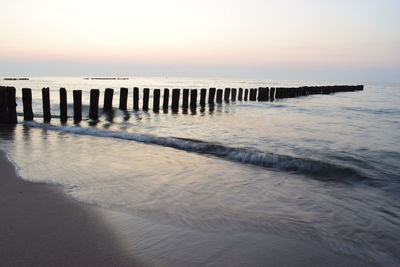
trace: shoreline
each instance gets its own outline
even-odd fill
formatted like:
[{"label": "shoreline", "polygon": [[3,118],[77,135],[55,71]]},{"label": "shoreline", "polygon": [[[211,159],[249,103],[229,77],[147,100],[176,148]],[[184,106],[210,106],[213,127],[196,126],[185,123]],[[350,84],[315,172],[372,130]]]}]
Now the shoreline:
[{"label": "shoreline", "polygon": [[5,153],[0,150],[0,203],[1,207],[0,232],[0,266],[145,266],[143,262],[138,261],[124,251],[113,232],[101,217],[97,208],[89,206],[69,198],[57,186],[28,182],[19,178],[16,172],[15,167],[8,159]]},{"label": "shoreline", "polygon": [[61,187],[40,183],[32,183],[19,178],[14,165],[9,161],[4,152],[0,150],[0,200],[1,206],[0,237],[3,242],[0,245],[0,266],[155,266],[258,266],[262,265],[279,266],[309,266],[314,264],[326,266],[375,266],[373,263],[348,255],[333,252],[312,243],[289,239],[272,234],[242,233],[233,234],[196,231],[150,221],[134,216],[82,203],[67,196]]}]

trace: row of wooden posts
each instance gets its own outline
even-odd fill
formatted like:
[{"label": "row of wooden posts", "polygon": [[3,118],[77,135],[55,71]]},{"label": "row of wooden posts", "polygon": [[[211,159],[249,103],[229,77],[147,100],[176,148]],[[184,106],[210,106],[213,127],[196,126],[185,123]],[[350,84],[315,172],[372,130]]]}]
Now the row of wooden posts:
[{"label": "row of wooden posts", "polygon": [[[208,91],[208,100],[207,97],[207,89],[200,89],[200,100],[199,105],[203,108],[206,104],[206,100],[209,105],[219,103],[233,101],[266,101],[275,99],[296,97],[317,94],[325,94],[363,90],[363,85],[346,85],[344,86],[323,86],[288,88],[275,88],[261,87],[257,89],[229,88],[222,89],[210,88]],[[0,87],[0,123],[17,123],[16,105],[15,94],[16,91],[14,87]],[[153,111],[158,113],[161,108],[165,111],[169,108],[170,89],[164,89],[162,107],[160,107],[161,89],[153,89]],[[182,102],[181,107],[184,109],[196,109],[197,105],[198,89],[182,89]],[[33,120],[34,116],[32,108],[32,91],[28,88],[23,88],[22,93],[24,120]],[[99,98],[100,92],[97,88],[90,91],[90,100],[89,119],[96,121],[99,119]],[[82,90],[73,90],[73,99],[74,121],[79,123],[82,119]],[[50,88],[42,88],[43,118],[45,122],[51,121],[50,94]],[[67,109],[67,92],[65,88],[60,88],[60,118],[61,122],[66,122],[68,118]],[[111,114],[113,110],[112,106],[114,90],[109,88],[105,89],[103,109],[103,113]],[[120,88],[119,110],[127,111],[128,88]],[[181,89],[172,89],[172,95],[171,108],[174,112],[178,111],[179,107]],[[150,88],[143,88],[142,108],[143,112],[149,110],[149,106]],[[139,110],[139,87],[133,87],[133,110]]]}]

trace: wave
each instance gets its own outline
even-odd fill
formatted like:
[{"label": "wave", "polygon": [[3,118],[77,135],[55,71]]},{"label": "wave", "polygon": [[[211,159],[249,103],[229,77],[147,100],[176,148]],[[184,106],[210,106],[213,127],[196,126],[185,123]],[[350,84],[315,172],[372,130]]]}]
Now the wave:
[{"label": "wave", "polygon": [[398,115],[400,111],[399,109],[391,108],[381,108],[377,109],[361,107],[344,107],[343,109],[345,110],[358,112],[363,113],[367,113],[379,115]]},{"label": "wave", "polygon": [[72,127],[38,123],[33,121],[24,122],[25,126],[74,134],[111,138],[134,141],[144,143],[157,145],[195,153],[210,155],[232,161],[274,169],[302,173],[310,175],[318,179],[325,180],[344,181],[349,179],[364,180],[364,176],[355,170],[349,167],[339,166],[334,164],[306,158],[299,158],[286,155],[282,155],[245,148],[241,148],[229,147],[222,144],[215,143],[192,139],[175,137],[163,137],[147,134],[118,132],[88,128]]}]

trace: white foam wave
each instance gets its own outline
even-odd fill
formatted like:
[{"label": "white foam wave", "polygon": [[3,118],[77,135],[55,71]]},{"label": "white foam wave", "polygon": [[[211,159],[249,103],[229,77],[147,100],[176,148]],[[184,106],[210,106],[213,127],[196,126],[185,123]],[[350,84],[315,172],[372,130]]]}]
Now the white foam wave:
[{"label": "white foam wave", "polygon": [[177,149],[192,152],[211,155],[233,161],[265,167],[281,170],[292,171],[303,173],[320,175],[324,179],[329,179],[337,177],[342,177],[350,176],[353,178],[364,178],[354,170],[349,168],[310,159],[298,158],[290,156],[240,148],[227,147],[221,144],[206,142],[198,140],[173,137],[162,137],[148,134],[117,132],[113,131],[90,128],[59,126],[48,124],[43,124],[31,121],[23,124],[27,126],[74,134],[94,136],[127,140],[158,145]]}]

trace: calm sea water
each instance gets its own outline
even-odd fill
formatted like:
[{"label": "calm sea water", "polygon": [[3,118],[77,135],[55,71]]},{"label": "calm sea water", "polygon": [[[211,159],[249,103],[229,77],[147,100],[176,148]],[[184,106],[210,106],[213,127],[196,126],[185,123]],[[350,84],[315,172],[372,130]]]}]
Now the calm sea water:
[{"label": "calm sea water", "polygon": [[[173,113],[132,112],[132,90],[130,88],[128,114],[117,110],[113,123],[103,117],[97,125],[89,125],[87,119],[90,88],[101,89],[100,106],[105,88],[115,88],[114,107],[118,107],[118,92],[120,87],[179,88],[245,88],[314,85],[322,84],[316,82],[170,78],[134,78],[122,81],[93,81],[76,78],[33,78],[28,81],[1,81],[1,85],[14,85],[17,89],[18,111],[22,116],[21,87],[33,88],[35,122],[23,123],[22,117],[14,130],[0,132],[0,144],[17,164],[24,179],[63,185],[69,195],[81,201],[124,212],[163,224],[200,232],[271,233],[299,240],[315,242],[331,250],[369,260],[382,265],[400,265],[400,84],[366,84],[364,91],[311,96],[265,102],[246,102],[238,101],[188,113]],[[69,115],[72,115],[72,89],[83,89],[84,119],[79,125],[74,125],[71,118],[65,126],[54,117],[49,125],[42,122],[41,87],[51,87],[52,115],[58,115],[58,88],[65,87],[68,91]]]}]

